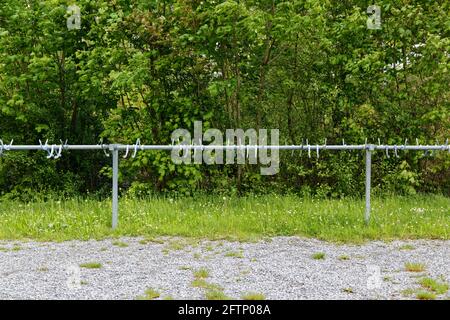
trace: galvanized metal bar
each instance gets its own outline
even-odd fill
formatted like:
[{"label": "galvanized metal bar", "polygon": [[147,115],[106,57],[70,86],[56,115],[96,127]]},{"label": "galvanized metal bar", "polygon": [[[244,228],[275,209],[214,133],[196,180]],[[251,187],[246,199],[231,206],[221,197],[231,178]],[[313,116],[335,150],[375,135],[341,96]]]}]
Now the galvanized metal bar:
[{"label": "galvanized metal bar", "polygon": [[112,185],[112,229],[116,229],[118,224],[118,171],[119,151],[117,147],[118,146],[113,145],[111,149],[112,153],[112,168],[113,172]]},{"label": "galvanized metal bar", "polygon": [[[138,147],[138,150],[161,150],[184,149],[197,150],[220,149],[246,149],[246,148],[289,150],[309,150],[307,148],[323,150],[364,150],[367,145],[284,145],[246,145],[241,145],[161,145],[142,145]],[[373,150],[392,150],[397,149],[398,151],[409,150],[450,150],[450,145],[396,145],[373,145]],[[61,150],[109,150],[112,144],[104,144],[102,145],[63,145]],[[13,145],[3,150],[10,151],[43,150],[41,145]],[[123,151],[127,149],[133,149],[136,145],[116,144],[118,150]],[[55,147],[59,147],[61,144],[53,144]],[[49,143],[49,148],[53,145]]]},{"label": "galvanized metal bar", "polygon": [[371,158],[373,147],[374,146],[369,146],[366,148],[365,161],[366,166],[365,171],[365,221],[366,225],[368,225],[370,220],[371,206]]}]

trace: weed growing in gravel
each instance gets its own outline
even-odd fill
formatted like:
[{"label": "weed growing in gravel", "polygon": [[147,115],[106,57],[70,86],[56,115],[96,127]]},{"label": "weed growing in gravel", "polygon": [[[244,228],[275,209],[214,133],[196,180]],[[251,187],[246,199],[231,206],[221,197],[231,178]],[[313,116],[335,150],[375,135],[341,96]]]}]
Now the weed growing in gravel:
[{"label": "weed growing in gravel", "polygon": [[350,260],[350,257],[346,255],[342,255],[338,257],[338,260],[345,261],[346,260]]},{"label": "weed growing in gravel", "polygon": [[321,260],[325,259],[325,253],[319,252],[321,253],[314,253],[312,256],[313,259],[317,260]]},{"label": "weed growing in gravel", "polygon": [[245,276],[250,274],[251,272],[251,270],[242,270],[240,273],[240,275]]},{"label": "weed growing in gravel", "polygon": [[231,300],[231,298],[226,295],[223,291],[224,290],[208,290],[205,294],[205,298],[208,300]]},{"label": "weed growing in gravel", "polygon": [[145,238],[140,240],[139,243],[144,245],[150,243],[163,244],[165,243],[164,240],[155,238],[153,237],[147,237]]},{"label": "weed growing in gravel", "polygon": [[194,287],[210,290],[222,290],[224,289],[220,286],[216,284],[213,284],[208,282],[204,279],[194,279],[191,284],[193,288]]},{"label": "weed growing in gravel", "polygon": [[406,271],[413,272],[421,272],[425,271],[425,265],[422,263],[411,263],[407,262],[409,263],[405,263],[405,267]]},{"label": "weed growing in gravel", "polygon": [[403,290],[402,289],[401,294],[406,297],[407,297],[412,295],[417,291],[411,288],[408,288]]},{"label": "weed growing in gravel", "polygon": [[189,266],[181,266],[180,265],[179,270],[190,270],[193,269]]},{"label": "weed growing in gravel", "polygon": [[415,248],[415,247],[409,244],[406,244],[401,246],[400,245],[399,250],[414,250]]},{"label": "weed growing in gravel", "polygon": [[197,279],[204,279],[209,277],[209,275],[210,275],[208,270],[204,268],[202,268],[194,272],[194,277]]},{"label": "weed growing in gravel", "polygon": [[49,271],[48,267],[41,267],[37,269],[39,272],[48,272]]},{"label": "weed growing in gravel", "polygon": [[226,257],[242,258],[243,258],[243,253],[241,252],[234,251],[230,251],[225,254]]},{"label": "weed growing in gravel", "polygon": [[436,299],[436,295],[433,293],[426,291],[419,291],[421,292],[417,292],[416,297],[417,299],[422,300],[432,300]]},{"label": "weed growing in gravel", "polygon": [[242,300],[264,300],[266,299],[264,295],[260,293],[250,292],[243,295],[241,296]]},{"label": "weed growing in gravel", "polygon": [[424,288],[429,290],[437,294],[443,294],[447,292],[449,288],[448,284],[441,282],[438,281],[431,278],[423,278],[419,280],[419,284]]},{"label": "weed growing in gravel", "polygon": [[144,296],[139,296],[135,299],[140,300],[152,300],[156,299],[160,297],[160,293],[157,291],[151,288],[147,288],[149,289],[146,289]]},{"label": "weed growing in gravel", "polygon": [[78,265],[82,268],[93,269],[97,269],[102,268],[102,264],[97,262],[87,262],[89,263],[85,263]]},{"label": "weed growing in gravel", "polygon": [[115,246],[121,247],[124,248],[122,247],[127,247],[130,245],[126,243],[121,241],[115,241],[111,243]]},{"label": "weed growing in gravel", "polygon": [[353,289],[349,287],[350,288],[346,288],[342,289],[343,292],[348,293],[354,293]]},{"label": "weed growing in gravel", "polygon": [[168,245],[167,244],[166,249],[176,251],[183,250],[187,245],[187,243],[180,241],[170,241]]}]

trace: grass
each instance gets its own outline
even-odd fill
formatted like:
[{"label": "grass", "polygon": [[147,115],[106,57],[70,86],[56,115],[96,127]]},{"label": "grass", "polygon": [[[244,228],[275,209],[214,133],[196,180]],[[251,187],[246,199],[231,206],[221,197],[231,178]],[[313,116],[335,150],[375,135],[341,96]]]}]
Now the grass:
[{"label": "grass", "polygon": [[185,270],[189,270],[193,269],[189,266],[181,266],[177,269],[185,271]]},{"label": "grass", "polygon": [[102,268],[102,264],[97,262],[87,262],[89,263],[84,263],[79,265],[80,267],[90,269],[97,269]]},{"label": "grass", "polygon": [[140,244],[145,245],[151,243],[159,244],[163,244],[165,243],[164,240],[160,239],[152,238],[154,237],[148,237],[150,238],[141,239],[139,242]]},{"label": "grass", "polygon": [[193,256],[193,258],[197,260],[201,258],[201,254],[199,253],[194,253]]},{"label": "grass", "polygon": [[325,253],[320,252],[318,253],[314,253],[312,256],[313,259],[317,260],[321,260],[325,259]]},{"label": "grass", "polygon": [[197,279],[204,279],[209,277],[209,271],[206,269],[204,268],[202,268],[194,272],[194,277]]},{"label": "grass", "polygon": [[[71,199],[63,201],[50,200],[46,202],[23,203],[9,200],[0,201],[0,239],[30,239],[44,241],[60,241],[76,239],[102,239],[120,236],[141,236],[149,239],[161,236],[176,236],[217,240],[221,239],[247,241],[275,236],[295,236],[312,237],[329,241],[359,243],[370,240],[419,239],[450,239],[450,198],[436,195],[373,198],[370,225],[364,226],[364,200],[347,198],[343,199],[326,199],[302,198],[291,195],[283,196],[269,195],[264,196],[233,197],[205,196],[171,199],[160,197],[141,199],[121,198],[120,203],[120,217],[119,226],[115,231],[111,230],[111,205],[109,200],[101,201],[90,199]],[[416,208],[421,208],[424,213],[418,214]]]},{"label": "grass", "polygon": [[144,296],[139,296],[135,299],[140,300],[153,300],[158,298],[162,295],[159,292],[151,288],[147,288],[149,289],[146,289]]},{"label": "grass", "polygon": [[423,288],[433,292],[437,294],[444,294],[448,291],[449,287],[448,284],[444,283],[445,282],[440,282],[431,278],[423,278],[419,280],[419,283]]},{"label": "grass", "polygon": [[251,293],[247,293],[241,296],[242,300],[264,300],[266,299],[264,295],[260,293],[250,292]]},{"label": "grass", "polygon": [[200,288],[208,290],[223,290],[223,288],[219,285],[207,282],[205,279],[201,279],[201,278],[199,279],[195,279],[191,282],[191,286],[193,287]]},{"label": "grass", "polygon": [[422,263],[413,263],[407,262],[409,263],[405,263],[405,270],[411,272],[421,272],[425,271],[425,265]]},{"label": "grass", "polygon": [[226,295],[223,291],[224,290],[207,290],[207,291],[205,294],[205,299],[210,300],[231,300],[231,298]]},{"label": "grass", "polygon": [[434,293],[426,291],[420,291],[416,293],[416,298],[420,300],[432,300],[436,299],[436,295]]},{"label": "grass", "polygon": [[232,251],[228,251],[230,252],[225,253],[225,257],[244,258],[242,257],[244,257],[242,252]]},{"label": "grass", "polygon": [[124,248],[122,247],[127,247],[130,246],[126,243],[121,241],[114,241],[111,243],[115,246],[121,247]]},{"label": "grass", "polygon": [[401,294],[405,297],[407,297],[413,295],[416,291],[416,290],[412,288],[408,288],[403,290],[402,289]]},{"label": "grass", "polygon": [[423,278],[419,279],[418,283],[422,288],[415,289],[409,288],[402,291],[402,296],[411,296],[415,295],[415,298],[421,300],[433,300],[437,298],[437,295],[444,295],[448,291],[449,287],[447,283],[436,280],[428,277]]}]

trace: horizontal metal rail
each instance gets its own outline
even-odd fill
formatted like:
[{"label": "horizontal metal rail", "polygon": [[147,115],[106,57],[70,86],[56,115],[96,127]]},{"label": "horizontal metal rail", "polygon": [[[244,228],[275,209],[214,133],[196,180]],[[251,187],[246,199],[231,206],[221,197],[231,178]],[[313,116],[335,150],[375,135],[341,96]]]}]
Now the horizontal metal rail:
[{"label": "horizontal metal rail", "polygon": [[106,152],[111,150],[113,175],[112,182],[112,228],[115,229],[118,224],[118,173],[119,151],[126,151],[126,156],[131,150],[134,157],[138,151],[155,150],[177,150],[181,151],[188,150],[237,150],[241,151],[258,150],[304,150],[308,151],[308,156],[311,157],[311,152],[316,152],[318,157],[319,151],[328,150],[365,150],[365,210],[364,219],[367,225],[370,219],[371,203],[370,205],[371,187],[371,165],[372,153],[377,150],[384,151],[388,157],[390,151],[394,151],[394,155],[398,157],[398,151],[448,151],[450,154],[450,146],[447,140],[445,145],[410,145],[406,144],[394,145],[370,144],[350,145],[343,144],[339,145],[313,144],[291,145],[246,145],[242,144],[232,145],[175,144],[171,145],[141,145],[139,138],[136,144],[108,144],[86,145],[51,144],[29,145],[22,145],[4,144],[0,139],[0,156],[6,152],[11,151],[44,151],[48,153],[47,158],[60,158],[62,151],[75,150],[103,150],[108,157],[110,155]]},{"label": "horizontal metal rail", "polygon": [[[171,150],[175,149],[182,150],[188,149],[193,150],[208,150],[217,149],[232,150],[255,149],[284,150],[317,150],[364,150],[368,149],[375,150],[424,150],[448,150],[450,153],[450,145],[377,145],[373,144],[353,145],[330,145],[316,144],[314,145],[229,145],[142,145],[137,147],[137,150]],[[112,150],[116,149],[121,151],[132,150],[136,147],[136,145],[112,144],[107,144],[103,145],[62,145],[62,150]],[[46,150],[39,145],[14,145],[6,147],[6,146],[5,151]],[[61,144],[55,144],[54,147],[59,148]],[[47,147],[50,148],[52,144]]]}]

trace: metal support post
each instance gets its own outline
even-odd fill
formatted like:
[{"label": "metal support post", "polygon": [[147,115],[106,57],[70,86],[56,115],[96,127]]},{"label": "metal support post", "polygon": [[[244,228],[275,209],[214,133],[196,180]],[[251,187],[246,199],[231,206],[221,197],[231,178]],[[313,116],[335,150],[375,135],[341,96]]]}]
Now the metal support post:
[{"label": "metal support post", "polygon": [[119,157],[117,145],[113,145],[112,148],[112,167],[113,171],[112,188],[112,229],[116,229],[118,224],[118,159]]},{"label": "metal support post", "polygon": [[367,226],[369,224],[371,207],[371,157],[373,149],[373,145],[368,145],[366,149],[366,155],[365,160],[366,168],[365,175],[366,179],[365,182],[365,222]]}]

